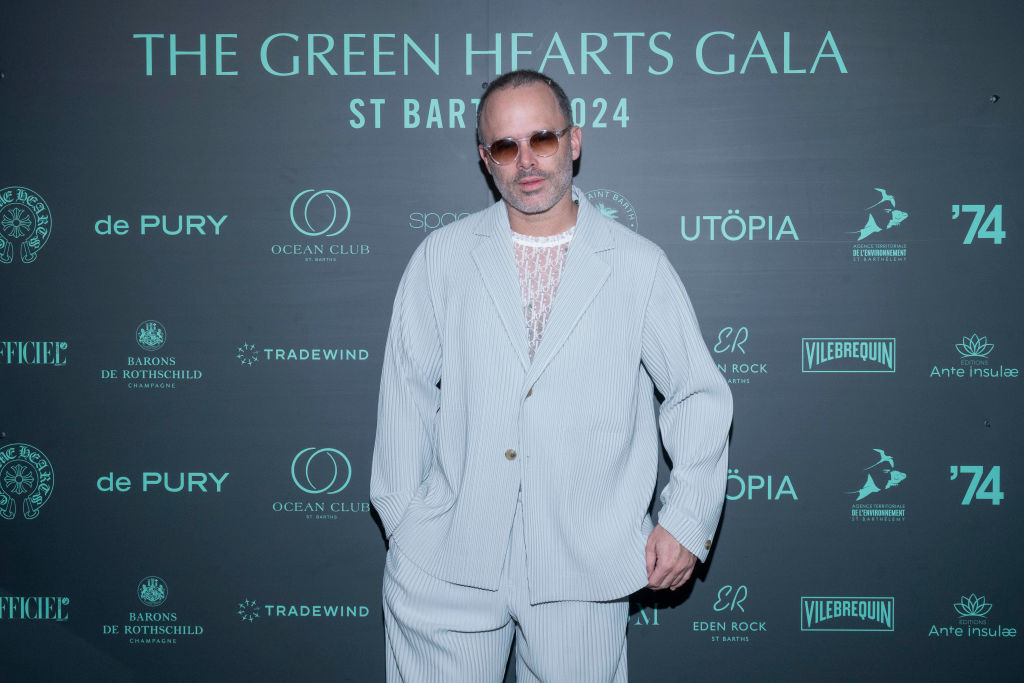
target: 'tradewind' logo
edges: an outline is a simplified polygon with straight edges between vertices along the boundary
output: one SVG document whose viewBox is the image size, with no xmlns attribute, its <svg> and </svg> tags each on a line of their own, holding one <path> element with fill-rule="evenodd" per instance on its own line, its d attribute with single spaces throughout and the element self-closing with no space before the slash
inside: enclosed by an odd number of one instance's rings
<svg viewBox="0 0 1024 683">
<path fill-rule="evenodd" d="M 890 632 L 894 630 L 894 597 L 816 597 L 801 597 L 800 613 L 801 623 L 801 631 L 886 631 Z"/>
<path fill-rule="evenodd" d="M 895 373 L 895 338 L 803 338 L 801 345 L 801 370 L 805 373 L 844 373 L 851 372 L 874 373 Z"/>
</svg>

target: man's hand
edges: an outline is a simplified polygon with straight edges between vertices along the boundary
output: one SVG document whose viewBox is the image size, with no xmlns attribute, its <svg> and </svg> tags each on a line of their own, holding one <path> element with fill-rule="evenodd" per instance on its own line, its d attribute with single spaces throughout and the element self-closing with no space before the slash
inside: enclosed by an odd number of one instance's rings
<svg viewBox="0 0 1024 683">
<path fill-rule="evenodd" d="M 666 530 L 658 524 L 651 533 L 646 544 L 646 567 L 649 581 L 648 587 L 654 589 L 677 589 L 689 580 L 697 560 L 696 556 L 684 547 Z"/>
</svg>

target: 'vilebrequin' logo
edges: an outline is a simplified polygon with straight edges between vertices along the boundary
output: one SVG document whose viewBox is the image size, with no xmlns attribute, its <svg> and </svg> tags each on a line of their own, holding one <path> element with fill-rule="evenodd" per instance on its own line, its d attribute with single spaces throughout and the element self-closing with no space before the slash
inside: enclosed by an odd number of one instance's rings
<svg viewBox="0 0 1024 683">
<path fill-rule="evenodd" d="M 333 237 L 342 233 L 348 226 L 351 216 L 351 209 L 345 197 L 336 191 L 307 189 L 298 193 L 292 201 L 290 211 L 292 224 L 301 233 L 310 237 Z M 321 198 L 322 207 L 314 206 L 314 200 Z M 309 213 L 313 204 L 313 218 Z M 325 209 L 328 204 L 330 209 Z"/>
<path fill-rule="evenodd" d="M 606 217 L 616 221 L 634 231 L 638 231 L 638 222 L 635 208 L 626 197 L 614 191 L 605 189 L 595 189 L 585 193 L 586 198 Z"/>
<path fill-rule="evenodd" d="M 139 583 L 137 589 L 137 595 L 140 601 L 146 606 L 152 608 L 160 606 L 166 601 L 168 593 L 168 587 L 166 583 L 162 578 L 154 576 L 149 576 L 142 579 Z"/>
<path fill-rule="evenodd" d="M 49 239 L 52 230 L 50 209 L 44 199 L 32 190 L 18 186 L 11 186 L 0 190 L 0 263 L 8 264 L 13 262 L 16 246 L 21 262 L 28 264 L 34 262 Z"/>
<path fill-rule="evenodd" d="M 0 449 L 0 518 L 11 520 L 18 515 L 19 502 L 23 518 L 28 520 L 37 518 L 40 510 L 51 497 L 54 484 L 53 468 L 49 460 L 39 449 L 25 443 L 13 443 Z"/>
<path fill-rule="evenodd" d="M 907 212 L 896 208 L 896 198 L 884 188 L 874 188 L 881 195 L 879 200 L 865 209 L 867 216 L 864 226 L 857 230 L 848 232 L 857 235 L 856 240 L 859 243 L 877 234 L 900 226 L 910 216 Z M 853 246 L 852 262 L 905 262 L 907 257 L 907 245 L 903 243 L 874 243 L 867 246 L 859 244 Z"/>
<path fill-rule="evenodd" d="M 149 352 L 153 352 L 158 350 L 163 347 L 166 341 L 166 329 L 160 322 L 153 320 L 148 320 L 140 323 L 136 331 L 136 340 L 142 349 Z"/>
<path fill-rule="evenodd" d="M 801 372 L 806 373 L 895 373 L 895 338 L 803 338 L 801 344 Z"/>
<path fill-rule="evenodd" d="M 867 473 L 859 489 L 847 491 L 846 494 L 857 495 L 851 510 L 851 520 L 857 522 L 900 522 L 905 520 L 905 504 L 880 503 L 862 504 L 858 502 L 878 493 L 885 497 L 884 492 L 896 487 L 908 478 L 905 473 L 896 469 L 894 458 L 881 449 L 875 448 L 874 452 L 876 461 L 864 469 Z M 874 473 L 877 473 L 880 478 L 877 482 Z"/>
<path fill-rule="evenodd" d="M 894 597 L 800 597 L 800 627 L 801 631 L 894 631 Z"/>
<path fill-rule="evenodd" d="M 955 349 L 960 355 L 959 367 L 952 365 L 948 367 L 941 367 L 934 365 L 929 374 L 929 378 L 952 379 L 1017 379 L 1020 374 L 1019 368 L 1005 366 L 1000 363 L 998 369 L 990 368 L 989 363 L 989 356 L 995 348 L 994 344 L 990 343 L 987 337 L 973 333 L 970 337 L 964 336 L 960 343 L 955 344 Z"/>
</svg>

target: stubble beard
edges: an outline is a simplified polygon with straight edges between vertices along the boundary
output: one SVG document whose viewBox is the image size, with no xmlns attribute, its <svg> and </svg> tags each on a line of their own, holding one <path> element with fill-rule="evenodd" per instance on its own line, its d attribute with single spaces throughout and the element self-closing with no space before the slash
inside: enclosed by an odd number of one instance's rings
<svg viewBox="0 0 1024 683">
<path fill-rule="evenodd" d="M 565 163 L 556 171 L 544 171 L 534 168 L 521 170 L 506 182 L 496 174 L 492 176 L 501 196 L 508 205 L 524 214 L 538 214 L 546 212 L 555 206 L 570 190 L 572 182 L 572 159 L 566 159 Z M 528 177 L 542 177 L 546 181 L 538 192 L 524 193 L 518 188 L 518 181 Z"/>
</svg>

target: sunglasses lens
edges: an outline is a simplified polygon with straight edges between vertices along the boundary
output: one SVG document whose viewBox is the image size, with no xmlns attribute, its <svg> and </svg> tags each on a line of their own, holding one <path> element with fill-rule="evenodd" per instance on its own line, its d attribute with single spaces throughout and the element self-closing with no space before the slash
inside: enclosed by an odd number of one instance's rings
<svg viewBox="0 0 1024 683">
<path fill-rule="evenodd" d="M 516 158 L 518 153 L 518 143 L 513 140 L 503 139 L 494 142 L 490 147 L 489 153 L 492 160 L 498 164 L 505 164 L 513 162 Z"/>
<path fill-rule="evenodd" d="M 530 147 L 534 154 L 546 157 L 552 155 L 557 151 L 559 143 L 559 137 L 553 132 L 544 131 L 533 134 L 530 139 Z"/>
</svg>

